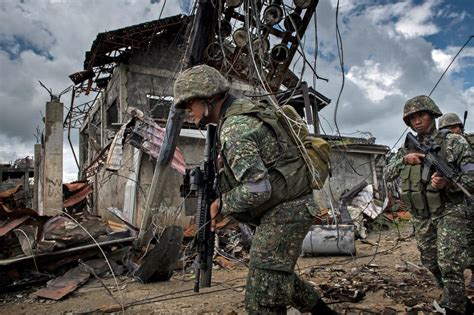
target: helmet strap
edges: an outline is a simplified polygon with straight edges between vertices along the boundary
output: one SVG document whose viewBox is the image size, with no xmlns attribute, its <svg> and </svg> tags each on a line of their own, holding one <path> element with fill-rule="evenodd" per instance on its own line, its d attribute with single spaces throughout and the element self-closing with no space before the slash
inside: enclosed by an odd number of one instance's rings
<svg viewBox="0 0 474 315">
<path fill-rule="evenodd" d="M 198 124 L 198 126 L 200 129 L 204 129 L 208 121 L 209 114 L 212 110 L 214 108 L 213 101 L 214 100 L 209 101 L 208 99 L 203 99 L 203 101 L 205 105 L 205 111 L 202 118 L 201 119 Z"/>
<path fill-rule="evenodd" d="M 227 94 L 225 94 L 223 98 L 220 96 L 222 95 L 216 95 L 211 98 L 206 98 L 201 100 L 205 103 L 205 111 L 202 118 L 198 124 L 199 129 L 200 128 L 204 128 L 205 126 L 208 122 L 208 118 L 211 112 L 215 109 L 216 105 L 220 100 L 225 98 Z"/>
</svg>

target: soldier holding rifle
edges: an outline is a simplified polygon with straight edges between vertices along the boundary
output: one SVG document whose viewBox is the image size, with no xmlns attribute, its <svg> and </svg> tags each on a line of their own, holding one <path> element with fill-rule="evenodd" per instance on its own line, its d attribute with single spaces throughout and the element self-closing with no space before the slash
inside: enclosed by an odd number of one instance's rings
<svg viewBox="0 0 474 315">
<path fill-rule="evenodd" d="M 444 164 L 456 171 L 456 176 L 449 180 L 433 168 L 427 169 L 427 152 L 432 155 L 431 151 L 421 152 L 408 143 L 391 159 L 385 169 L 385 174 L 388 181 L 401 177 L 401 199 L 411 209 L 412 217 L 415 228 L 415 236 L 423 265 L 433 274 L 443 291 L 440 305 L 445 308 L 447 314 L 472 314 L 472 310 L 467 310 L 466 296 L 464 290 L 464 281 L 463 272 L 467 263 L 466 250 L 467 244 L 466 240 L 467 220 L 468 214 L 464 205 L 465 195 L 457 188 L 460 184 L 468 193 L 474 191 L 474 158 L 469 143 L 462 136 L 451 133 L 441 133 L 436 129 L 435 118 L 443 115 L 431 97 L 421 95 L 408 100 L 404 107 L 403 119 L 406 125 L 416 132 L 416 139 L 423 147 L 439 149 L 435 156 Z"/>
</svg>

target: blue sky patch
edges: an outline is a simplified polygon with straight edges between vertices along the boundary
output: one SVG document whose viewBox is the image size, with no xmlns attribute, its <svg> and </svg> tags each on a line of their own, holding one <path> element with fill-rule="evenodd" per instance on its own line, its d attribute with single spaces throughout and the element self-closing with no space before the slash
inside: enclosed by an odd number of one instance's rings
<svg viewBox="0 0 474 315">
<path fill-rule="evenodd" d="M 15 36 L 14 35 L 13 40 L 0 40 L 0 49 L 6 52 L 11 60 L 15 60 L 20 56 L 22 52 L 30 50 L 36 54 L 45 57 L 50 61 L 54 60 L 53 56 L 46 50 L 39 48 L 29 41 L 21 37 Z"/>
</svg>

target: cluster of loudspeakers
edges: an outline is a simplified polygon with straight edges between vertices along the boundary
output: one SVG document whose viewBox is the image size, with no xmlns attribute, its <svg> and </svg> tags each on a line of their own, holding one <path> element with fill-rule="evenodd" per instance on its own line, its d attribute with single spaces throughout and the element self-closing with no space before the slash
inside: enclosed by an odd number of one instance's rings
<svg viewBox="0 0 474 315">
<path fill-rule="evenodd" d="M 275 0 L 265 1 L 257 0 L 250 2 L 256 5 L 256 8 L 248 8 L 249 11 L 256 10 L 260 13 L 260 22 L 263 26 L 263 35 L 252 38 L 245 27 L 240 27 L 233 31 L 231 21 L 233 14 L 231 14 L 231 10 L 237 10 L 244 4 L 244 0 L 225 0 L 226 9 L 223 18 L 219 21 L 218 36 L 222 39 L 227 38 L 231 36 L 233 44 L 238 48 L 242 49 L 246 47 L 250 41 L 255 55 L 264 56 L 269 56 L 265 59 L 261 59 L 265 68 L 269 63 L 268 57 L 274 62 L 280 64 L 285 63 L 288 59 L 290 55 L 288 44 L 284 43 L 277 44 L 270 49 L 270 42 L 268 38 L 269 34 L 268 28 L 274 27 L 280 30 L 281 34 L 285 32 L 291 34 L 297 31 L 301 26 L 303 22 L 302 15 L 303 11 L 311 5 L 314 0 L 293 0 L 294 8 L 285 17 L 285 13 L 283 0 Z M 208 59 L 214 61 L 219 61 L 223 59 L 223 53 L 220 42 L 217 41 L 210 44 L 205 51 Z"/>
</svg>

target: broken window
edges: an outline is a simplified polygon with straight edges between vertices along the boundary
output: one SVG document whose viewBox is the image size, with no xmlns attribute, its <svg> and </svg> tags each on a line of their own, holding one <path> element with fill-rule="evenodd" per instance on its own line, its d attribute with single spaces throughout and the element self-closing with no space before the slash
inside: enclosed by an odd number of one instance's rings
<svg viewBox="0 0 474 315">
<path fill-rule="evenodd" d="M 159 121 L 160 122 L 166 122 L 168 116 L 170 111 L 170 109 L 173 103 L 173 97 L 171 96 L 160 96 L 152 95 L 148 94 L 147 97 L 150 110 L 152 118 Z"/>
<path fill-rule="evenodd" d="M 111 105 L 110 105 L 106 111 L 106 115 L 107 127 L 109 129 L 118 129 L 121 125 L 121 124 L 119 120 L 119 112 L 117 99 L 115 99 Z"/>
</svg>

